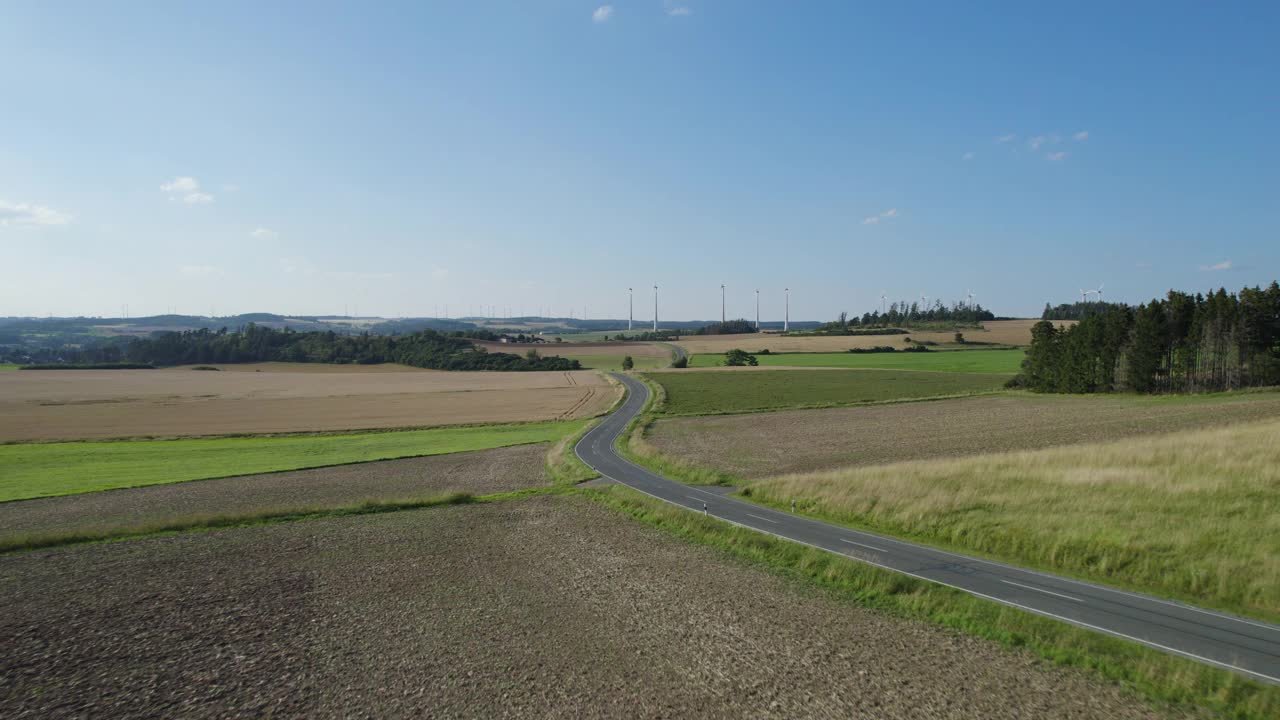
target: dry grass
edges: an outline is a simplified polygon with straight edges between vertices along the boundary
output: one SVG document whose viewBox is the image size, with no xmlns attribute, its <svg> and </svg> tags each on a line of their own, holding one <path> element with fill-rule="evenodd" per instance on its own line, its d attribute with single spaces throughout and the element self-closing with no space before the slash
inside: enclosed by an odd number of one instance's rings
<svg viewBox="0 0 1280 720">
<path fill-rule="evenodd" d="M 618 392 L 592 371 L 511 373 L 485 372 L 368 371 L 353 366 L 324 366 L 327 370 L 298 372 L 276 368 L 267 372 L 219 372 L 180 370 L 127 372 L 109 371 L 12 372 L 0 374 L 0 441 L 188 436 L 435 426 L 453 424 L 514 422 L 592 417 L 615 401 Z"/>
<path fill-rule="evenodd" d="M 1194 431 L 1108 443 L 979 456 L 967 459 L 921 461 L 803 475 L 788 475 L 757 482 L 744 490 L 757 500 L 784 505 L 795 499 L 803 512 L 1018 562 L 1120 583 L 1273 620 L 1280 619 L 1280 442 L 1280 421 L 1273 420 L 1218 429 Z"/>
<path fill-rule="evenodd" d="M 739 478 L 755 479 L 787 473 L 808 472 L 920 459 L 948 458 L 1094 442 L 1177 431 L 1218 427 L 1228 423 L 1280 418 L 1280 391 L 1181 398 L 1143 398 L 1128 396 L 1057 396 L 1020 394 L 850 408 L 777 412 L 760 415 L 659 419 L 643 439 L 669 458 L 695 462 Z"/>
<path fill-rule="evenodd" d="M 740 348 L 750 352 L 765 349 L 775 352 L 838 352 L 857 347 L 870 347 L 883 345 L 904 346 L 903 338 L 941 343 L 952 343 L 955 332 L 910 332 L 906 335 L 846 336 L 784 336 L 772 334 L 689 337 L 683 338 L 677 343 L 691 353 L 723 353 L 732 348 Z M 968 341 L 1012 345 L 1030 345 L 1030 330 L 1037 320 L 1009 320 L 984 323 L 985 330 L 961 330 Z M 1066 326 L 1072 322 L 1062 322 Z"/>
</svg>

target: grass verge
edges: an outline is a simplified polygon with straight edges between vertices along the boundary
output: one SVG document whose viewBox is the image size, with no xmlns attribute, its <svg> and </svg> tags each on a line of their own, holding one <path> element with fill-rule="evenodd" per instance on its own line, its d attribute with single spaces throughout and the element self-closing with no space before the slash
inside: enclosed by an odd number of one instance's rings
<svg viewBox="0 0 1280 720">
<path fill-rule="evenodd" d="M 1138 692 L 1157 703 L 1207 709 L 1239 720 L 1259 720 L 1280 716 L 1280 687 L 1266 686 L 1233 673 L 971 596 L 958 590 L 910 578 L 814 548 L 745 529 L 666 504 L 624 487 L 579 490 L 590 498 L 687 541 L 714 548 L 734 557 L 831 592 L 845 601 L 907 618 L 927 621 L 993 641 L 1008 648 L 1025 649 L 1054 664 L 1077 669 Z"/>
<path fill-rule="evenodd" d="M 843 369 L 839 370 L 775 370 L 760 372 L 665 372 L 645 376 L 663 386 L 666 396 L 661 412 L 667 416 L 727 414 L 787 409 L 802 409 L 967 396 L 1001 391 L 1007 376 L 972 373 L 946 373 L 910 370 Z"/>
<path fill-rule="evenodd" d="M 1083 578 L 1158 594 L 1273 621 L 1280 621 L 1280 444 L 1280 421 L 1270 420 L 1219 428 L 1039 450 L 989 454 L 957 459 L 929 460 L 767 478 L 745 487 L 742 494 L 764 504 L 786 508 L 794 499 L 798 511 L 822 519 Z"/>
<path fill-rule="evenodd" d="M 414 457 L 556 441 L 581 429 L 587 421 L 578 420 L 394 432 L 336 435 L 159 440 L 115 442 L 75 442 L 1 445 L 0 450 L 0 501 L 64 495 L 103 490 L 338 465 L 366 461 Z"/>
</svg>

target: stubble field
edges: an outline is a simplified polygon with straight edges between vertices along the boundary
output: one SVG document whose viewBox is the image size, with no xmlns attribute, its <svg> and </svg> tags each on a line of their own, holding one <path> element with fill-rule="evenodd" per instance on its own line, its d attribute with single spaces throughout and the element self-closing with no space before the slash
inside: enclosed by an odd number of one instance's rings
<svg viewBox="0 0 1280 720">
<path fill-rule="evenodd" d="M 594 371 L 513 373 L 401 371 L 385 366 L 313 366 L 300 370 L 269 365 L 218 372 L 176 368 L 164 370 L 100 370 L 23 371 L 0 373 L 0 442 L 131 437 L 161 437 L 325 431 L 571 419 L 594 416 L 611 405 L 619 393 Z"/>
<path fill-rule="evenodd" d="M 1023 394 L 951 399 L 931 402 L 754 414 L 658 419 L 644 439 L 664 454 L 751 480 L 772 475 L 882 464 L 905 460 L 960 457 L 968 455 L 1077 444 L 1168 432 L 1221 426 L 1227 423 L 1280 418 L 1280 391 L 1193 397 L 1056 396 Z"/>
<path fill-rule="evenodd" d="M 940 343 L 953 343 L 955 331 L 941 332 L 909 331 L 904 335 L 835 336 L 785 336 L 768 333 L 743 335 L 687 336 L 676 342 L 692 354 L 718 354 L 737 347 L 750 352 L 767 349 L 773 352 L 841 352 L 851 348 L 871 347 L 885 345 L 904 346 L 903 337 Z M 967 341 L 1007 345 L 1029 345 L 1031 340 L 1031 328 L 1038 320 L 1010 320 L 985 322 L 984 330 L 962 329 Z M 1062 321 L 1054 324 L 1071 325 L 1072 321 Z"/>
<path fill-rule="evenodd" d="M 973 638 L 849 605 L 701 546 L 689 545 L 581 499 L 546 498 L 254 527 L 0 556 L 0 634 L 8 640 L 0 662 L 0 714 L 11 718 L 69 716 L 88 706 L 107 716 L 525 717 L 737 717 L 864 716 L 881 718 L 1064 717 L 1151 718 L 1163 715 L 1125 693 Z"/>
</svg>

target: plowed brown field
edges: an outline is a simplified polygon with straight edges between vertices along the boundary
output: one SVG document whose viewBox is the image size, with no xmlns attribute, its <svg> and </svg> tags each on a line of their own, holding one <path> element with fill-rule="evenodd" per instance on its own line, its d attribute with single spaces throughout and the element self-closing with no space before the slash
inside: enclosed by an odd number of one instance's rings
<svg viewBox="0 0 1280 720">
<path fill-rule="evenodd" d="M 595 372 L 488 372 L 366 371 L 348 366 L 345 372 L 326 365 L 322 372 L 310 367 L 300 372 L 276 367 L 266 372 L 215 372 L 184 369 L 17 371 L 0 374 L 0 441 L 158 436 L 184 436 L 338 430 L 567 419 L 592 416 L 608 408 L 619 392 Z"/>
</svg>

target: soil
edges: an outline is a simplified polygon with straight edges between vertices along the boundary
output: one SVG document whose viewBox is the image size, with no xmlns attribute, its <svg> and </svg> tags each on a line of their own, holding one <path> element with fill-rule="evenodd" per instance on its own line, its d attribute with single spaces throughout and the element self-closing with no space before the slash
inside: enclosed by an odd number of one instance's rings
<svg viewBox="0 0 1280 720">
<path fill-rule="evenodd" d="M 480 451 L 187 482 L 0 503 L 0 541 L 21 537 L 80 532 L 90 533 L 125 527 L 153 525 L 195 515 L 226 515 L 259 513 L 273 509 L 342 507 L 370 500 L 389 501 L 428 498 L 452 493 L 489 494 L 516 490 L 548 484 L 544 471 L 545 443 Z"/>
<path fill-rule="evenodd" d="M 610 407 L 619 392 L 594 371 L 556 372 L 434 372 L 423 371 L 351 372 L 224 372 L 176 370 L 79 370 L 6 372 L 0 378 L 0 441 L 62 440 L 154 436 L 182 436 L 436 426 L 450 424 L 531 421 L 590 417 Z"/>
<path fill-rule="evenodd" d="M 62 717 L 573 717 L 1153 718 L 1162 716 L 1129 694 L 980 640 L 858 608 L 701 547 L 685 544 L 583 499 L 564 496 L 252 527 L 0 557 L 0 635 L 6 639 L 0 662 L 0 714 L 7 718 Z"/>
<path fill-rule="evenodd" d="M 1082 396 L 996 396 L 850 408 L 775 412 L 747 415 L 665 419 L 657 421 L 645 438 L 661 452 L 748 479 L 789 473 L 883 464 L 897 461 L 952 457 L 1076 444 L 1280 417 L 1280 393 L 1260 393 L 1182 402 L 1167 402 L 1120 397 Z"/>
</svg>

